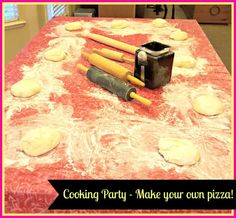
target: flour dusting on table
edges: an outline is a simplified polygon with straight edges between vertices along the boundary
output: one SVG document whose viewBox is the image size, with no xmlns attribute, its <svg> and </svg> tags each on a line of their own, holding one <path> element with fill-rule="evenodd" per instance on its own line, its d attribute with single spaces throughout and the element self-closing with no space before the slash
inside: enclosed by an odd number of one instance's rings
<svg viewBox="0 0 236 218">
<path fill-rule="evenodd" d="M 40 111 L 41 110 L 46 107 L 51 108 L 54 106 L 54 103 L 50 101 L 50 96 L 52 93 L 58 96 L 65 94 L 70 94 L 63 87 L 64 83 L 56 77 L 61 77 L 70 75 L 70 72 L 64 71 L 61 66 L 61 63 L 54 63 L 49 61 L 43 60 L 43 61 L 36 63 L 31 67 L 24 65 L 21 68 L 23 76 L 23 79 L 33 79 L 39 82 L 42 88 L 42 90 L 36 95 L 25 99 L 19 98 L 12 96 L 9 90 L 6 93 L 6 106 L 8 109 L 6 115 L 7 120 L 11 118 L 15 114 L 13 113 L 19 112 L 23 109 L 34 108 Z"/>
<path fill-rule="evenodd" d="M 61 155 L 61 151 L 64 150 L 67 143 L 67 135 L 71 133 L 67 131 L 68 129 L 73 130 L 74 119 L 71 117 L 74 109 L 69 106 L 64 106 L 59 104 L 55 106 L 51 109 L 49 113 L 41 113 L 24 118 L 21 119 L 22 124 L 16 126 L 12 126 L 10 122 L 7 123 L 6 130 L 7 137 L 6 142 L 7 145 L 5 149 L 5 166 L 24 167 L 28 169 L 33 171 L 36 166 L 40 164 L 41 165 L 53 164 L 61 160 L 66 157 Z M 28 132 L 34 128 L 44 127 L 45 126 L 57 129 L 61 135 L 61 139 L 60 143 L 56 149 L 54 149 L 46 154 L 38 157 L 31 157 L 23 153 L 20 149 L 20 142 L 23 136 L 25 136 Z"/>
<path fill-rule="evenodd" d="M 151 34 L 155 33 L 162 36 L 163 38 L 163 35 L 170 35 L 172 32 L 178 30 L 173 26 L 175 25 L 171 26 L 171 25 L 164 28 L 158 28 L 154 26 L 153 25 L 151 21 L 147 22 L 144 22 L 132 21 L 128 19 L 125 19 L 129 22 L 129 26 L 123 29 L 115 29 L 111 28 L 112 21 L 101 20 L 99 21 L 93 21 L 92 23 L 94 28 L 107 32 L 110 35 L 118 35 L 125 36 L 137 34 Z"/>
<path fill-rule="evenodd" d="M 55 25 L 51 30 L 51 32 L 50 34 L 46 34 L 46 36 L 53 37 L 78 37 L 79 34 L 84 33 L 89 33 L 93 25 L 89 22 L 81 21 L 82 29 L 77 31 L 69 31 L 65 29 L 65 24 L 69 23 L 71 22 L 66 22 Z"/>
</svg>

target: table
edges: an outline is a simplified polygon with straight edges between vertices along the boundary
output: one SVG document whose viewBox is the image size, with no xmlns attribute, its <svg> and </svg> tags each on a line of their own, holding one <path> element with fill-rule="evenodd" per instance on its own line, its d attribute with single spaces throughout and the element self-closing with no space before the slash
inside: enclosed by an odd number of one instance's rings
<svg viewBox="0 0 236 218">
<path fill-rule="evenodd" d="M 5 162 L 5 213 L 58 213 L 64 211 L 51 211 L 47 209 L 57 195 L 47 180 L 52 179 L 231 179 L 231 159 L 231 76 L 221 61 L 203 32 L 195 20 L 168 20 L 170 27 L 153 29 L 150 19 L 127 19 L 131 25 L 125 30 L 110 30 L 109 25 L 113 19 L 107 18 L 98 18 L 58 17 L 48 22 L 32 40 L 6 67 L 5 72 L 6 143 L 4 148 Z M 89 81 L 76 67 L 77 62 L 89 66 L 88 62 L 81 57 L 81 51 L 89 51 L 94 47 L 98 48 L 107 47 L 89 39 L 82 38 L 78 32 L 66 32 L 63 24 L 80 19 L 83 23 L 83 31 L 101 34 L 138 46 L 149 41 L 156 40 L 170 45 L 177 55 L 192 55 L 197 61 L 194 70 L 174 68 L 171 82 L 163 88 L 153 90 L 137 87 L 139 94 L 151 99 L 153 103 L 151 107 L 147 107 L 136 102 L 125 102 Z M 19 150 L 19 142 L 23 135 L 33 128 L 45 125 L 56 128 L 62 133 L 62 139 L 58 147 L 47 154 L 39 157 L 29 157 Z M 201 160 L 195 165 L 182 167 L 166 162 L 158 152 L 157 146 L 159 139 L 164 137 L 186 138 L 191 140 L 198 148 L 201 154 Z M 192 108 L 190 102 L 195 95 L 208 92 L 213 93 L 221 98 L 225 106 L 225 112 L 217 116 L 207 117 L 196 113 Z M 37 95 L 28 100 L 13 98 L 9 92 L 10 86 L 22 78 L 37 78 L 43 85 L 43 90 Z M 44 60 L 43 55 L 49 48 L 61 46 L 67 53 L 67 57 L 64 61 L 56 63 Z M 187 31 L 190 38 L 183 42 L 172 41 L 167 36 L 177 28 Z M 192 212 L 190 211 L 168 211 L 162 210 L 161 213 L 172 212 Z M 133 66 L 127 64 L 123 65 L 133 71 Z M 128 213 L 144 213 L 139 211 L 124 211 Z M 145 211 L 145 213 L 156 213 L 159 211 Z M 223 213 L 228 211 L 209 211 Z M 77 211 L 82 214 L 89 211 Z"/>
</svg>

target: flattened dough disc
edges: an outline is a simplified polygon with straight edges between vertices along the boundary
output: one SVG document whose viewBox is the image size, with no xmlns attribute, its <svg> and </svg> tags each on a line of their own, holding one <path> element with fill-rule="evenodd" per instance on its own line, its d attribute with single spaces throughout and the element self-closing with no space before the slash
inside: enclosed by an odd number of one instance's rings
<svg viewBox="0 0 236 218">
<path fill-rule="evenodd" d="M 48 152 L 54 148 L 59 144 L 60 140 L 60 133 L 55 129 L 47 127 L 40 127 L 42 128 L 37 128 L 32 130 L 25 135 L 22 139 L 20 145 L 20 147 L 24 152 L 25 153 L 30 156 L 39 156 L 44 154 Z"/>
<path fill-rule="evenodd" d="M 65 59 L 66 55 L 64 51 L 65 50 L 63 50 L 59 48 L 54 48 L 44 53 L 45 60 L 46 58 L 47 60 L 57 62 Z"/>
<path fill-rule="evenodd" d="M 73 22 L 65 24 L 65 29 L 69 31 L 74 31 L 82 29 L 82 27 L 81 23 L 77 21 L 78 22 Z"/>
<path fill-rule="evenodd" d="M 222 113 L 223 113 L 224 109 L 224 105 L 220 100 L 219 98 L 213 95 L 207 94 L 209 95 L 200 95 L 193 99 L 191 103 L 192 103 L 192 106 L 195 111 L 201 114 L 209 116 L 216 115 Z"/>
<path fill-rule="evenodd" d="M 23 79 L 19 81 L 18 82 L 11 86 L 11 94 L 16 97 L 25 98 L 31 97 L 32 96 L 40 92 L 42 88 L 41 89 L 41 85 L 35 80 L 31 79 Z"/>
<path fill-rule="evenodd" d="M 114 20 L 113 22 L 112 20 L 111 27 L 113 29 L 123 29 L 129 26 L 129 22 L 125 20 Z"/>
<path fill-rule="evenodd" d="M 176 31 L 170 34 L 170 38 L 176 41 L 183 41 L 187 39 L 188 38 L 188 34 L 186 32 L 179 30 Z"/>
<path fill-rule="evenodd" d="M 161 28 L 163 27 L 167 27 L 169 24 L 166 20 L 159 18 L 156 19 L 152 21 L 153 26 Z"/>
<path fill-rule="evenodd" d="M 161 138 L 159 141 L 158 147 L 159 149 L 159 153 L 163 155 L 164 159 L 168 162 L 177 164 L 178 165 L 192 165 L 199 161 L 200 157 L 200 154 L 198 150 L 193 144 L 190 140 L 186 139 L 174 138 Z"/>
<path fill-rule="evenodd" d="M 185 68 L 191 68 L 195 67 L 196 63 L 195 59 L 189 56 L 175 56 L 174 59 L 174 63 L 172 64 L 176 67 Z"/>
</svg>

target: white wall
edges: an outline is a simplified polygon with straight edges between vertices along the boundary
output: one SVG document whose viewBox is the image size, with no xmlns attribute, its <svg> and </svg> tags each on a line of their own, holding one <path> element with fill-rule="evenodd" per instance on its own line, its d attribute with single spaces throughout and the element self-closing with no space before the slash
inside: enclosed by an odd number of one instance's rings
<svg viewBox="0 0 236 218">
<path fill-rule="evenodd" d="M 18 52 L 25 46 L 40 29 L 46 23 L 45 10 L 45 6 L 41 5 L 20 5 L 18 6 L 19 10 L 20 20 L 26 21 L 27 22 L 23 25 L 19 26 L 12 26 L 5 28 L 5 64 L 9 63 L 9 61 L 13 59 Z"/>
</svg>

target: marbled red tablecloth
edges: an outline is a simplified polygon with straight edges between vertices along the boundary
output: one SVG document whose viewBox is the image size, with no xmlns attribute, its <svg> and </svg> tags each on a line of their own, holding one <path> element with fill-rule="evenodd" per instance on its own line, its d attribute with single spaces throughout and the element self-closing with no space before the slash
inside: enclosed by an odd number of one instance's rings
<svg viewBox="0 0 236 218">
<path fill-rule="evenodd" d="M 20 52 L 6 67 L 5 78 L 6 143 L 4 148 L 5 184 L 5 213 L 58 213 L 63 211 L 51 211 L 47 209 L 57 195 L 48 182 L 48 179 L 227 179 L 231 176 L 231 77 L 198 24 L 193 20 L 168 20 L 170 26 L 165 28 L 154 28 L 149 19 L 128 19 L 131 26 L 122 30 L 113 30 L 109 28 L 112 19 L 57 17 L 49 22 L 40 31 Z M 151 99 L 153 103 L 149 108 L 134 101 L 125 102 L 89 81 L 84 74 L 75 67 L 78 62 L 89 66 L 88 62 L 80 57 L 82 51 L 89 51 L 94 47 L 98 48 L 107 47 L 91 40 L 82 38 L 79 32 L 90 32 L 101 34 L 138 46 L 152 40 L 157 40 L 171 45 L 176 54 L 191 56 L 196 59 L 196 65 L 194 69 L 182 69 L 174 67 L 171 83 L 162 88 L 153 90 L 137 87 L 138 94 Z M 184 138 L 189 139 L 198 147 L 202 159 L 195 165 L 182 167 L 166 162 L 158 152 L 157 146 L 159 139 L 164 137 Z M 40 126 L 48 126 L 57 128 L 61 132 L 62 138 L 61 143 L 54 150 L 40 157 L 29 157 L 19 150 L 20 139 L 30 130 Z M 225 112 L 219 116 L 208 117 L 197 114 L 192 108 L 190 101 L 194 96 L 205 93 L 212 93 L 218 96 L 225 105 Z M 12 97 L 9 91 L 10 86 L 24 77 L 38 79 L 43 86 L 43 90 L 37 95 L 27 100 L 23 100 Z M 61 62 L 50 62 L 43 58 L 44 52 L 53 47 L 62 47 L 67 53 L 67 58 Z M 169 34 L 173 32 L 177 27 L 189 33 L 189 40 L 178 42 L 169 39 Z M 69 32 L 64 29 L 64 24 L 76 20 L 83 20 L 83 30 L 75 32 Z M 146 213 L 187 212 L 191 211 L 145 211 Z M 139 211 L 124 211 L 128 213 L 144 213 Z M 129 68 L 133 71 L 133 66 L 126 64 L 122 64 Z M 77 211 L 85 214 L 89 211 Z M 115 213 L 120 211 L 105 211 Z M 211 213 L 217 211 L 207 211 Z"/>
</svg>

